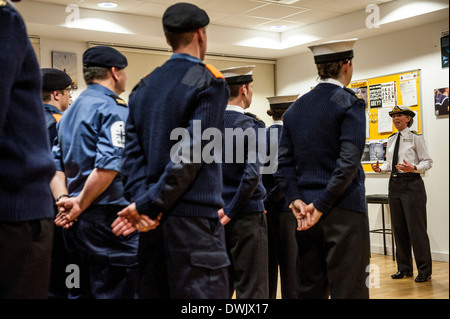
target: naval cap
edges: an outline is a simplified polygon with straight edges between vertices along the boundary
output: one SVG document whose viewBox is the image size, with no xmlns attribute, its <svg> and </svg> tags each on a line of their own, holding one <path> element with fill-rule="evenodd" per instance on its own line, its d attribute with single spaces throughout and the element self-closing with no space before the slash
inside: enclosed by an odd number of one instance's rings
<svg viewBox="0 0 450 319">
<path fill-rule="evenodd" d="M 297 100 L 298 96 L 299 95 L 288 95 L 286 96 L 280 96 L 268 97 L 267 99 L 269 102 L 271 110 L 272 109 L 287 109 Z"/>
<path fill-rule="evenodd" d="M 83 58 L 83 66 L 93 66 L 110 68 L 115 67 L 119 68 L 123 68 L 127 67 L 128 63 L 126 57 L 121 53 L 115 49 L 107 46 L 97 46 L 90 48 L 84 53 Z"/>
<path fill-rule="evenodd" d="M 169 7 L 164 14 L 163 19 L 163 28 L 166 33 L 183 33 L 202 28 L 208 25 L 210 22 L 209 16 L 206 12 L 195 5 L 188 3 L 178 3 Z"/>
<path fill-rule="evenodd" d="M 329 42 L 317 45 L 311 46 L 309 48 L 314 55 L 316 65 L 317 64 L 336 62 L 346 60 L 350 60 L 354 58 L 354 53 L 353 48 L 355 44 L 358 39 L 349 39 L 351 40 L 335 41 Z"/>
<path fill-rule="evenodd" d="M 49 91 L 64 90 L 70 86 L 72 87 L 72 80 L 68 74 L 60 70 L 52 68 L 41 68 L 42 82 L 42 91 Z"/>
<path fill-rule="evenodd" d="M 255 67 L 254 65 L 250 65 L 252 66 L 236 67 L 230 68 L 222 70 L 221 71 L 228 84 L 232 85 L 237 84 L 243 84 L 253 82 L 253 71 Z"/>
<path fill-rule="evenodd" d="M 395 106 L 391 112 L 389 112 L 389 114 L 391 117 L 396 114 L 403 114 L 411 116 L 413 119 L 416 115 L 416 113 L 412 111 L 412 110 L 410 107 L 406 106 Z"/>
</svg>

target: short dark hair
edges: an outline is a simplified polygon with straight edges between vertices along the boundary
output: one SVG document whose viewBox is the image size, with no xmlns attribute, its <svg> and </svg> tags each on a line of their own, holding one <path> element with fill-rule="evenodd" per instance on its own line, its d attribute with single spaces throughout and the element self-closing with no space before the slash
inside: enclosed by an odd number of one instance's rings
<svg viewBox="0 0 450 319">
<path fill-rule="evenodd" d="M 111 68 L 100 67 L 96 66 L 85 66 L 84 65 L 83 70 L 84 79 L 87 85 L 92 84 L 94 80 L 102 80 L 106 79 L 107 75 Z"/>
<path fill-rule="evenodd" d="M 229 100 L 231 101 L 233 99 L 237 98 L 239 95 L 241 87 L 244 86 L 248 89 L 249 89 L 249 87 L 250 81 L 249 83 L 231 84 L 227 85 L 229 86 L 230 96 Z"/>
</svg>

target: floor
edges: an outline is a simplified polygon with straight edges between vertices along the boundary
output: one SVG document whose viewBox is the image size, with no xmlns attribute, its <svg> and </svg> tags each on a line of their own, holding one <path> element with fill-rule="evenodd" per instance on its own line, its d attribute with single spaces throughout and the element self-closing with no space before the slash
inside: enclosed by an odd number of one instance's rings
<svg viewBox="0 0 450 319">
<path fill-rule="evenodd" d="M 397 267 L 396 263 L 391 256 L 372 254 L 371 259 L 371 265 L 370 274 L 368 280 L 371 286 L 370 291 L 370 299 L 449 299 L 449 263 L 445 262 L 433 262 L 433 274 L 431 281 L 424 283 L 417 283 L 413 280 L 417 274 L 416 268 L 414 268 L 414 277 L 397 280 L 390 279 L 391 274 L 397 273 Z M 281 294 L 278 292 L 278 298 L 281 299 Z"/>
</svg>

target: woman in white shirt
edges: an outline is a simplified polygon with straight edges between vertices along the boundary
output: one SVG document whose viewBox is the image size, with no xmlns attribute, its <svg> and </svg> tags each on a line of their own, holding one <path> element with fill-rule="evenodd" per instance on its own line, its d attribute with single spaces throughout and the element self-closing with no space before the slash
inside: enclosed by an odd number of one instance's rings
<svg viewBox="0 0 450 319">
<path fill-rule="evenodd" d="M 423 137 L 410 130 L 416 114 L 408 107 L 402 106 L 396 106 L 390 114 L 395 127 L 399 131 L 389 138 L 387 146 L 387 160 L 381 167 L 378 163 L 371 166 L 376 173 L 391 172 L 391 176 L 389 184 L 389 202 L 393 228 L 397 249 L 396 255 L 397 259 L 398 272 L 392 275 L 392 279 L 400 279 L 413 276 L 413 269 L 411 245 L 413 249 L 418 272 L 415 282 L 425 282 L 431 279 L 432 269 L 431 249 L 427 232 L 427 218 L 426 207 L 427 195 L 421 175 L 432 167 L 433 161 L 429 155 Z"/>
</svg>

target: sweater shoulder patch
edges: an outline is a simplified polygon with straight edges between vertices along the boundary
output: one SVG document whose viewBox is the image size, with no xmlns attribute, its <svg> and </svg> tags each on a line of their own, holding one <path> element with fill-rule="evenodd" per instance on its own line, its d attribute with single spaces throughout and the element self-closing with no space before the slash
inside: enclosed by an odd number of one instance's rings
<svg viewBox="0 0 450 319">
<path fill-rule="evenodd" d="M 181 83 L 191 87 L 201 89 L 205 88 L 209 86 L 213 77 L 206 67 L 202 64 L 196 64 L 189 69 L 182 80 Z"/>
</svg>

